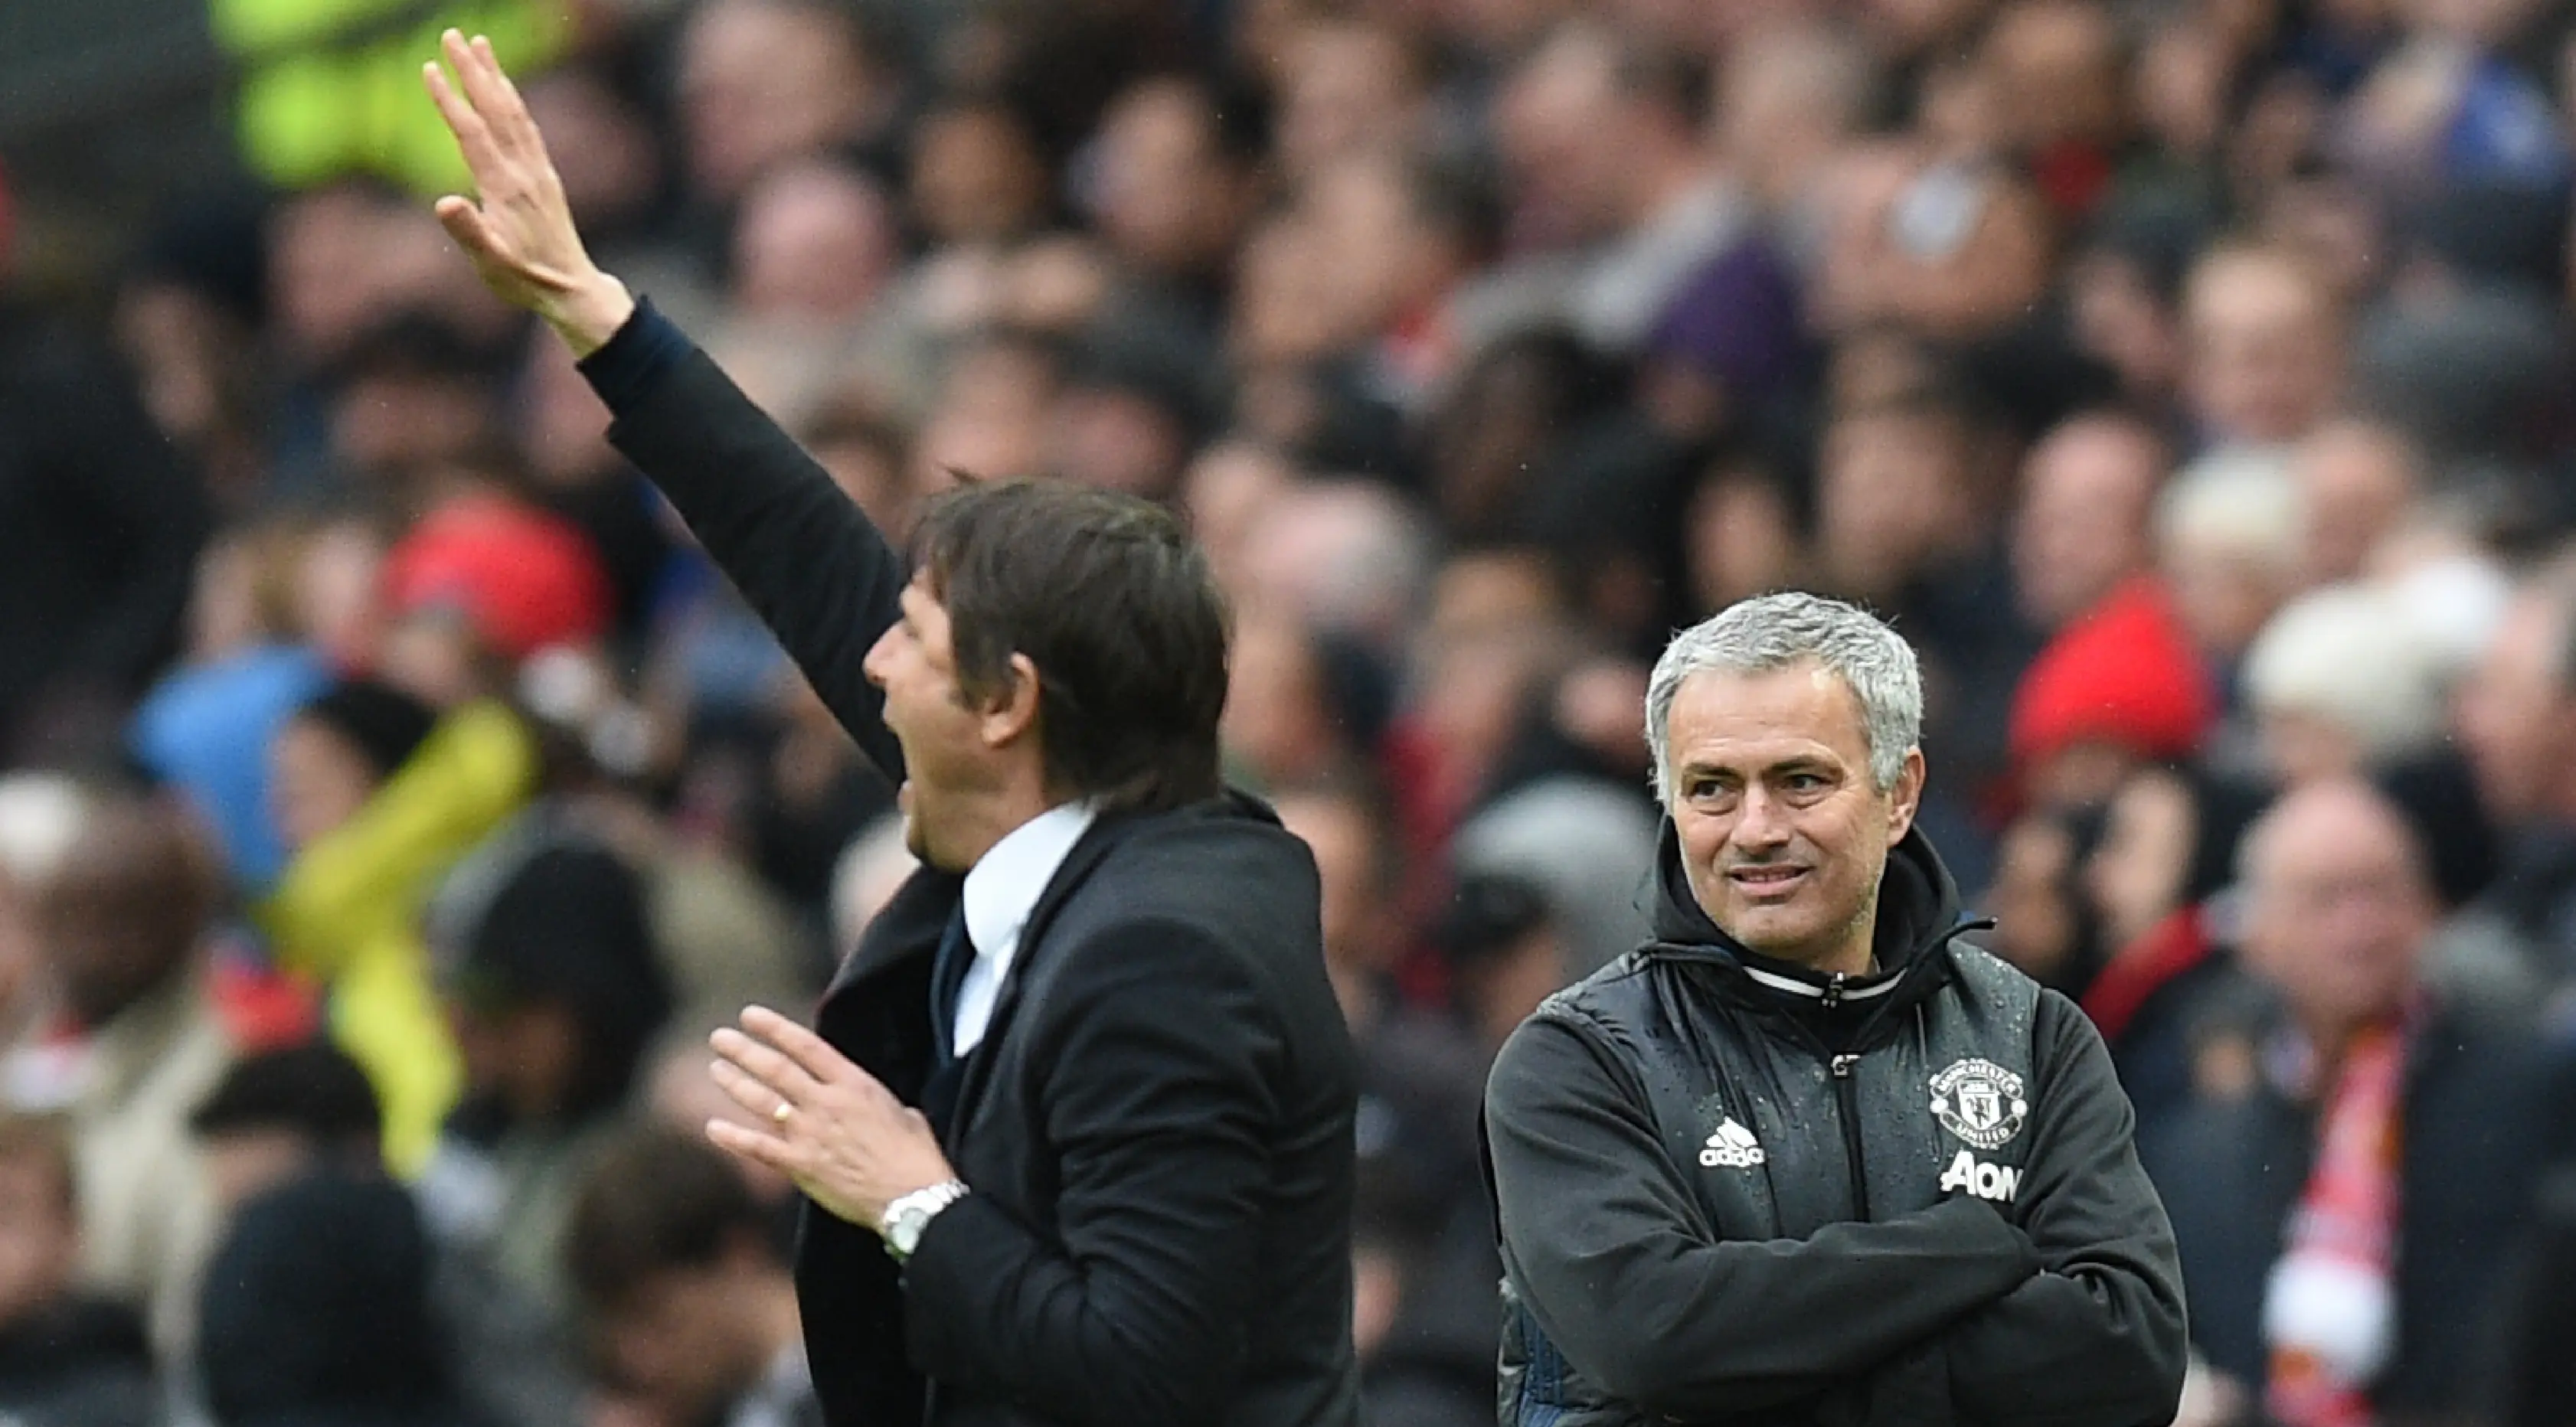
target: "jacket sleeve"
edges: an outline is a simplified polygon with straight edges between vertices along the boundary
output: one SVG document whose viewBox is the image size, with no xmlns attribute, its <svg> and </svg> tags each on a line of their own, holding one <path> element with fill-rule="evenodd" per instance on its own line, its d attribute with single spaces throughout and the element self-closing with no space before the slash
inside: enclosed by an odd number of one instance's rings
<svg viewBox="0 0 2576 1427">
<path fill-rule="evenodd" d="M 1568 1362 L 1607 1394 L 1656 1416 L 1695 1419 L 1733 1414 L 1810 1396 L 1880 1368 L 2023 1283 L 2040 1265 L 2026 1238 L 1983 1202 L 1960 1198 L 1892 1221 L 1833 1223 L 1806 1240 L 1719 1241 L 1651 1122 L 1631 1075 L 1577 1027 L 1544 1015 L 1524 1024 L 1504 1047 L 1488 1085 L 1486 1128 L 1506 1269 L 1527 1306 Z"/>
<path fill-rule="evenodd" d="M 537 750 L 524 725 L 506 707 L 486 700 L 446 714 L 419 749 L 348 823 L 297 855 L 258 915 L 283 966 L 325 982 L 341 975 L 355 951 L 386 931 L 409 932 L 438 876 L 516 812 L 536 781 Z"/>
<path fill-rule="evenodd" d="M 903 778 L 901 749 L 883 722 L 883 695 L 865 678 L 863 660 L 878 638 L 901 618 L 899 595 L 910 579 L 909 565 L 822 468 L 650 302 L 641 302 L 625 326 L 579 366 L 613 415 L 608 439 L 668 497 L 709 555 L 773 632 L 843 727 L 892 782 Z"/>
<path fill-rule="evenodd" d="M 906 1267 L 906 1333 L 916 1366 L 938 1381 L 968 1383 L 1068 1422 L 1118 1427 L 1142 1422 L 1187 1427 L 1219 1420 L 1245 1352 L 1261 1205 L 1269 1182 L 1268 1127 L 1278 1122 L 1285 1038 L 1253 968 L 1204 932 L 1166 922 L 1121 925 L 1115 955 L 1092 958 L 1099 970 L 1059 989 L 1032 1062 L 1061 1068 L 1044 1109 L 1047 1139 L 1061 1159 L 1056 1222 L 1044 1236 L 984 1196 L 970 1194 L 933 1220 Z"/>
<path fill-rule="evenodd" d="M 1959 1419 L 1984 1423 L 2046 1423 L 2074 1427 L 2130 1427 L 2171 1422 L 2181 1393 L 2187 1351 L 2184 1302 L 2177 1248 L 2165 1211 L 2133 1148 L 2134 1117 L 2100 1036 L 2072 1003 L 2049 991 L 2037 1013 L 2033 1141 L 2016 1202 L 2021 1224 L 2043 1260 L 2043 1271 L 1951 1332 L 1944 1342 Z"/>
</svg>

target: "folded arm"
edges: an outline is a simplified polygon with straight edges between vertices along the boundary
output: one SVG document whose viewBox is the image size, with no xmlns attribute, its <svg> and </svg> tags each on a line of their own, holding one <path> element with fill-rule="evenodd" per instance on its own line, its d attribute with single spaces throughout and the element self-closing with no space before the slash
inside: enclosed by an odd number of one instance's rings
<svg viewBox="0 0 2576 1427">
<path fill-rule="evenodd" d="M 1567 1361 L 1611 1396 L 1659 1416 L 1694 1418 L 1746 1411 L 1815 1395 L 1876 1369 L 2015 1289 L 2039 1267 L 2028 1241 L 1987 1205 L 1963 1199 L 1888 1222 L 1831 1224 L 1808 1239 L 1726 1243 L 1714 1237 L 1627 1074 L 1576 1028 L 1544 1017 L 1525 1024 L 1505 1047 L 1488 1086 L 1487 1127 L 1506 1266 L 1527 1306 Z"/>
<path fill-rule="evenodd" d="M 2038 1012 L 2034 1135 L 2017 1200 L 2022 1226 L 2043 1259 L 2044 1270 L 1949 1333 L 1942 1344 L 1961 1421 L 2103 1427 L 2171 1421 L 2181 1393 L 2187 1350 L 2180 1268 L 2172 1229 L 2133 1148 L 2134 1117 L 2098 1033 L 2074 1006 L 2051 993 Z"/>
</svg>

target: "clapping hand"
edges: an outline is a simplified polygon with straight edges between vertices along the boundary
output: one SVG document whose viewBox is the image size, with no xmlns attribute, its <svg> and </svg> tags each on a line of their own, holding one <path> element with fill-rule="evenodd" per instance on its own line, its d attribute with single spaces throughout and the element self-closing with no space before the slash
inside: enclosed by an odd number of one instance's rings
<svg viewBox="0 0 2576 1427">
<path fill-rule="evenodd" d="M 560 177 L 526 104 L 482 36 L 470 41 L 453 28 L 444 33 L 441 51 L 458 78 L 453 84 L 435 60 L 424 66 L 424 83 L 460 148 L 478 195 L 439 198 L 434 210 L 446 230 L 473 261 L 486 284 L 504 300 L 538 315 L 558 332 L 579 358 L 606 344 L 633 311 L 635 302 L 623 285 L 593 264 L 578 234 Z"/>
<path fill-rule="evenodd" d="M 750 1007 L 741 1016 L 742 1030 L 718 1029 L 711 1038 L 716 1082 L 753 1117 L 757 1128 L 725 1120 L 710 1120 L 706 1132 L 716 1146 L 782 1173 L 827 1213 L 878 1232 L 887 1206 L 901 1195 L 950 1180 L 954 1174 L 925 1118 L 812 1031 L 766 1008 Z"/>
</svg>

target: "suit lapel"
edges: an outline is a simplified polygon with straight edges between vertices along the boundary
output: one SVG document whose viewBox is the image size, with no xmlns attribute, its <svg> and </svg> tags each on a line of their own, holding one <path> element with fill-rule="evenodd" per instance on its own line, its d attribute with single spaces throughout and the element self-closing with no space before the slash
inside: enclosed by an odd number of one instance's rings
<svg viewBox="0 0 2576 1427">
<path fill-rule="evenodd" d="M 857 945 L 837 969 L 826 992 L 826 999 L 836 997 L 846 990 L 886 975 L 914 959 L 934 956 L 945 925 L 962 894 L 963 878 L 922 866 L 908 877 L 862 934 Z"/>
<path fill-rule="evenodd" d="M 1022 984 L 1040 952 L 1051 924 L 1074 891 L 1082 885 L 1133 824 L 1133 818 L 1103 816 L 1093 822 L 1059 866 L 1033 908 L 1001 986 L 981 1044 L 966 1060 L 953 1122 L 962 1128 L 991 1076 L 995 1056 L 984 1052 L 999 1044 L 1020 1001 Z"/>
<path fill-rule="evenodd" d="M 931 969 L 939 940 L 961 893 L 963 879 L 923 868 L 907 880 L 871 924 L 831 982 L 816 1012 L 815 1027 L 825 1040 L 908 1102 L 917 1103 L 935 1061 L 929 1011 Z"/>
</svg>

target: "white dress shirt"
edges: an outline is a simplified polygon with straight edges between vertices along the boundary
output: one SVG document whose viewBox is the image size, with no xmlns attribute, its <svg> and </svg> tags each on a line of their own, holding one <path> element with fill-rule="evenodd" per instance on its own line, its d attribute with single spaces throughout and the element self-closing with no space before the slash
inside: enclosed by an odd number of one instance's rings
<svg viewBox="0 0 2576 1427">
<path fill-rule="evenodd" d="M 962 1057 L 979 1045 L 987 1029 L 1001 989 L 1035 905 L 1067 856 L 1094 820 L 1095 810 L 1087 801 L 1062 804 L 1023 824 L 1000 840 L 966 873 L 962 895 L 965 926 L 975 955 L 960 984 L 952 1030 L 955 1054 Z"/>
</svg>

